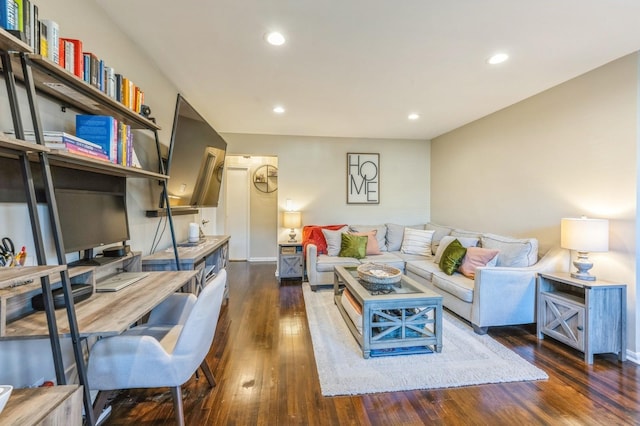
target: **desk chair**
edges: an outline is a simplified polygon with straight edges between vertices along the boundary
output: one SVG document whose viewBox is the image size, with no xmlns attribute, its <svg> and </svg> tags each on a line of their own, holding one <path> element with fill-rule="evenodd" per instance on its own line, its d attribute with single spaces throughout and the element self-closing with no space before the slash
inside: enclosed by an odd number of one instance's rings
<svg viewBox="0 0 640 426">
<path fill-rule="evenodd" d="M 90 350 L 87 375 L 90 388 L 99 392 L 94 404 L 94 411 L 98 414 L 102 411 L 110 392 L 105 392 L 119 389 L 171 387 L 177 424 L 184 426 L 181 386 L 201 367 L 210 385 L 215 387 L 215 381 L 205 359 L 213 340 L 220 311 L 227 277 L 226 270 L 221 270 L 211 283 L 204 288 L 198 297 L 185 295 L 173 295 L 154 312 L 150 316 L 150 321 L 143 325 L 134 327 L 120 335 L 101 339 Z"/>
</svg>

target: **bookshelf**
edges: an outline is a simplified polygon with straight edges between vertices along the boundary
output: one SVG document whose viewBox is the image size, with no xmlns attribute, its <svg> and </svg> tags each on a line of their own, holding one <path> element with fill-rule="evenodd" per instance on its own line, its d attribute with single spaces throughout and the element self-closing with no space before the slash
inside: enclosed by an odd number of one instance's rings
<svg viewBox="0 0 640 426">
<path fill-rule="evenodd" d="M 68 270 L 60 231 L 51 170 L 51 165 L 74 171 L 88 171 L 103 175 L 109 175 L 124 179 L 134 177 L 158 180 L 164 188 L 165 205 L 169 206 L 166 188 L 167 177 L 160 162 L 160 173 L 92 159 L 61 151 L 54 151 L 45 147 L 37 102 L 38 97 L 43 95 L 58 101 L 63 109 L 69 107 L 86 114 L 109 115 L 135 129 L 153 131 L 157 152 L 160 159 L 159 125 L 139 114 L 44 57 L 34 54 L 30 47 L 0 28 L 0 57 L 2 61 L 0 70 L 5 81 L 9 106 L 12 116 L 16 139 L 0 135 L 0 156 L 18 160 L 26 201 L 28 206 L 38 265 L 46 265 L 45 245 L 38 215 L 35 186 L 30 163 L 37 163 L 41 173 L 59 268 L 54 271 L 24 268 L 10 272 L 18 275 L 6 278 L 17 281 L 34 279 L 22 289 L 7 291 L 7 296 L 16 297 L 24 291 L 38 288 L 38 279 L 45 299 L 45 320 L 51 345 L 57 384 L 65 385 L 66 381 L 58 329 L 51 291 L 52 273 L 58 274 L 64 292 L 67 305 L 68 332 L 72 339 L 76 366 L 82 390 L 86 423 L 93 426 L 96 422 L 92 406 L 81 339 L 71 292 L 71 278 Z M 23 141 L 24 133 L 15 81 L 21 82 L 26 92 L 36 143 Z M 180 265 L 171 212 L 167 206 L 167 215 L 175 254 L 176 264 Z M 0 170 L 0 178 L 14 181 L 16 177 L 8 175 L 6 171 Z"/>
</svg>

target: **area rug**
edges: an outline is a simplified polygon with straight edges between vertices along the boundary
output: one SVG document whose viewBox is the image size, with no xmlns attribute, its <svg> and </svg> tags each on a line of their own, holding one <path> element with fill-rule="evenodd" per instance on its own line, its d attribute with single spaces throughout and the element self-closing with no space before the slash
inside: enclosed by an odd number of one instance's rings
<svg viewBox="0 0 640 426">
<path fill-rule="evenodd" d="M 469 325 L 445 311 L 443 325 L 443 348 L 441 353 L 436 353 L 380 357 L 364 359 L 360 347 L 346 325 L 333 301 L 333 291 L 311 291 L 308 283 L 303 283 L 303 292 L 322 394 L 326 396 L 359 394 L 424 389 L 457 387 L 484 384 L 548 379 L 548 375 L 487 335 L 476 335 Z"/>
</svg>

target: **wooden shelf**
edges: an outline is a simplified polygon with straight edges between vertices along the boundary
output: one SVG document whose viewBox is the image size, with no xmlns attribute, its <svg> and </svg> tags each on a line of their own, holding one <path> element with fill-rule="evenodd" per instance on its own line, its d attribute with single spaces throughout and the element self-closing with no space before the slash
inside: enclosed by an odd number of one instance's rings
<svg viewBox="0 0 640 426">
<path fill-rule="evenodd" d="M 34 152 L 49 152 L 50 149 L 37 144 L 35 142 L 31 142 L 23 141 L 11 138 L 3 134 L 0 134 L 0 150 L 6 153 L 27 152 L 27 153 Z"/>
<path fill-rule="evenodd" d="M 20 286 L 27 285 L 26 282 L 38 280 L 38 285 L 40 277 L 60 272 L 68 267 L 65 265 L 56 265 L 52 266 L 36 266 L 24 267 L 4 268 L 0 269 L 0 287 L 3 291 L 7 288 L 14 288 Z"/>
<path fill-rule="evenodd" d="M 159 130 L 160 128 L 157 124 L 132 110 L 81 79 L 42 56 L 29 53 L 27 57 L 31 67 L 33 79 L 36 90 L 45 93 L 62 102 L 64 106 L 73 107 L 88 114 L 112 116 L 136 129 L 142 129 Z M 12 67 L 17 80 L 24 81 L 20 55 L 14 54 L 12 58 Z"/>
<path fill-rule="evenodd" d="M 59 150 L 51 150 L 49 157 L 50 163 L 53 165 L 64 167 L 125 177 L 130 177 L 149 178 L 161 180 L 166 180 L 170 176 L 133 167 L 128 167 L 104 161 L 82 156 Z"/>
<path fill-rule="evenodd" d="M 12 51 L 17 52 L 21 52 L 32 53 L 33 51 L 30 46 L 20 40 L 14 36 L 4 29 L 0 28 L 0 50 L 10 52 Z"/>
</svg>

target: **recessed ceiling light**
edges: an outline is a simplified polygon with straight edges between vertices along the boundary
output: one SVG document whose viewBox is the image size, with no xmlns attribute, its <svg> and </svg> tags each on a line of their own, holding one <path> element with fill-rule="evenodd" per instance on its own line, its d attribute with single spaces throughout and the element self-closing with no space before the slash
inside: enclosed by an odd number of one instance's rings
<svg viewBox="0 0 640 426">
<path fill-rule="evenodd" d="M 487 61 L 489 64 L 494 65 L 502 63 L 508 60 L 509 56 L 508 54 L 504 53 L 499 53 L 490 57 Z"/>
<path fill-rule="evenodd" d="M 416 120 L 420 118 L 419 114 L 415 113 L 412 113 L 408 115 L 408 119 L 411 120 Z"/>
<path fill-rule="evenodd" d="M 281 33 L 277 32 L 273 32 L 267 33 L 265 37 L 268 43 L 275 46 L 279 46 L 285 43 L 285 38 Z"/>
<path fill-rule="evenodd" d="M 283 114 L 285 111 L 284 107 L 280 106 L 277 106 L 273 108 L 273 112 L 277 114 Z"/>
</svg>

